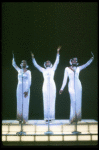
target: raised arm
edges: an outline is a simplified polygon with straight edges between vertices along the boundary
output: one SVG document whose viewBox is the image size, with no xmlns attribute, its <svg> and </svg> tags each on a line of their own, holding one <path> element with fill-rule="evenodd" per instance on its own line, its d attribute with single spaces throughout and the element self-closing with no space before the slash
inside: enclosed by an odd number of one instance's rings
<svg viewBox="0 0 99 150">
<path fill-rule="evenodd" d="M 12 65 L 18 72 L 20 69 L 16 64 L 14 57 L 14 55 L 13 53 Z"/>
<path fill-rule="evenodd" d="M 88 62 L 83 65 L 79 66 L 79 68 L 80 72 L 83 68 L 84 69 L 91 64 L 94 59 L 94 56 L 92 52 L 92 54 L 93 56 L 91 57 L 89 61 L 86 61 Z"/>
<path fill-rule="evenodd" d="M 54 69 L 52 70 L 56 70 L 57 67 L 59 63 L 59 56 L 60 58 L 59 52 L 61 48 L 60 45 L 57 49 L 57 53 L 55 62 L 52 68 Z"/>
<path fill-rule="evenodd" d="M 60 95 L 63 91 L 66 85 L 68 76 L 67 68 L 65 68 L 63 81 L 62 85 L 60 89 L 59 93 Z"/>
<path fill-rule="evenodd" d="M 44 68 L 38 65 L 34 57 L 34 55 L 35 54 L 31 53 L 32 59 L 32 61 L 35 67 L 41 72 L 45 71 L 44 70 Z"/>
</svg>

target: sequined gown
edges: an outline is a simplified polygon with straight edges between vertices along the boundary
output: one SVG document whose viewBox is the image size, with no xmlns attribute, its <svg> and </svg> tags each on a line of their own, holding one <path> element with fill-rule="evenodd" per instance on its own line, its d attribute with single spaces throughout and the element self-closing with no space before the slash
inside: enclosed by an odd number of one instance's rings
<svg viewBox="0 0 99 150">
<path fill-rule="evenodd" d="M 13 58 L 13 64 L 12 62 L 13 67 L 17 70 L 18 74 L 18 81 L 16 93 L 17 101 L 17 120 L 22 121 L 20 120 L 28 121 L 29 112 L 29 108 L 30 94 L 31 78 L 31 72 L 32 71 L 28 70 L 24 73 L 23 74 L 23 70 L 19 68 L 16 64 L 15 60 Z M 23 93 L 26 92 L 28 91 L 28 96 L 25 98 Z M 23 100 L 23 104 L 22 102 Z"/>
<path fill-rule="evenodd" d="M 34 57 L 33 60 L 32 60 L 35 67 L 41 72 L 42 72 L 44 80 L 42 90 L 43 96 L 43 100 L 44 120 L 54 120 L 55 118 L 55 108 L 56 92 L 56 86 L 54 80 L 54 74 L 56 69 L 59 62 L 59 54 L 57 54 L 55 62 L 53 66 L 54 67 L 47 67 L 46 69 L 38 65 Z"/>
<path fill-rule="evenodd" d="M 65 68 L 63 82 L 60 90 L 64 90 L 65 87 L 67 82 L 67 78 L 69 77 L 68 91 L 69 91 L 70 99 L 70 121 L 71 123 L 77 121 L 75 120 L 80 121 L 81 119 L 81 115 L 82 99 L 82 85 L 79 79 L 79 74 L 81 70 L 85 68 L 89 65 L 90 65 L 93 60 L 92 57 L 87 63 L 81 66 L 76 67 L 72 68 L 74 69 L 74 71 L 72 70 L 68 67 Z"/>
</svg>

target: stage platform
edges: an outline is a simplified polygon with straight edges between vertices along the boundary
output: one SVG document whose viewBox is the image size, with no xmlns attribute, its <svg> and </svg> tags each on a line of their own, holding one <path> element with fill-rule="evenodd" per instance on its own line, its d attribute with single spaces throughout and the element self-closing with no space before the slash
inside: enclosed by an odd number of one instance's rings
<svg viewBox="0 0 99 150">
<path fill-rule="evenodd" d="M 98 123 L 96 120 L 90 119 L 82 119 L 82 120 L 78 122 L 77 128 L 77 132 L 78 131 L 82 132 L 80 134 L 76 134 L 72 133 L 75 129 L 75 124 L 71 124 L 70 125 L 69 120 L 55 120 L 51 122 L 49 127 L 50 131 L 52 131 L 53 134 L 49 135 L 45 135 L 48 130 L 48 124 L 46 124 L 44 120 L 27 120 L 29 121 L 25 124 L 23 124 L 23 132 L 27 132 L 26 133 L 25 135 L 16 135 L 17 132 L 20 132 L 21 128 L 21 126 L 17 120 L 3 120 L 2 123 L 2 142 L 4 143 L 15 142 L 13 143 L 18 142 L 25 143 L 26 145 L 26 142 L 32 142 L 32 144 L 38 142 L 44 142 L 42 143 L 51 142 L 63 143 L 61 144 L 64 145 L 64 143 L 69 142 L 75 143 L 80 142 L 86 143 L 86 142 L 91 144 L 95 142 L 95 144 L 98 143 Z"/>
</svg>

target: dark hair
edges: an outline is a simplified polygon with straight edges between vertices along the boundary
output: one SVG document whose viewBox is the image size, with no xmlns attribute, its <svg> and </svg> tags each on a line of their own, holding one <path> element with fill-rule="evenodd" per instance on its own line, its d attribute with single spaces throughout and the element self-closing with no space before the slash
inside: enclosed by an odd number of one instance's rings
<svg viewBox="0 0 99 150">
<path fill-rule="evenodd" d="M 26 68 L 30 67 L 27 65 L 27 61 L 25 60 L 22 60 L 21 62 L 22 64 L 22 61 L 25 61 L 26 63 Z M 22 67 L 21 64 L 19 65 Z"/>
<path fill-rule="evenodd" d="M 44 61 L 44 66 L 46 69 L 46 63 L 49 61 L 50 63 L 51 68 L 52 66 L 52 64 L 49 60 L 45 62 Z"/>
</svg>

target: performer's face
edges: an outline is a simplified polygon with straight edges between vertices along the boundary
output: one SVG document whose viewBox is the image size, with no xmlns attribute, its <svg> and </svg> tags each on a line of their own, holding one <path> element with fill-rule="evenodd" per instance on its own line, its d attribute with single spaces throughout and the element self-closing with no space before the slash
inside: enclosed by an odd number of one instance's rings
<svg viewBox="0 0 99 150">
<path fill-rule="evenodd" d="M 75 65 L 77 64 L 77 58 L 73 58 L 72 60 L 72 64 Z"/>
<path fill-rule="evenodd" d="M 50 67 L 51 64 L 50 61 L 46 61 L 46 67 Z"/>
<path fill-rule="evenodd" d="M 21 64 L 22 66 L 22 68 L 26 68 L 26 64 L 27 65 L 25 60 L 22 60 Z"/>
</svg>

